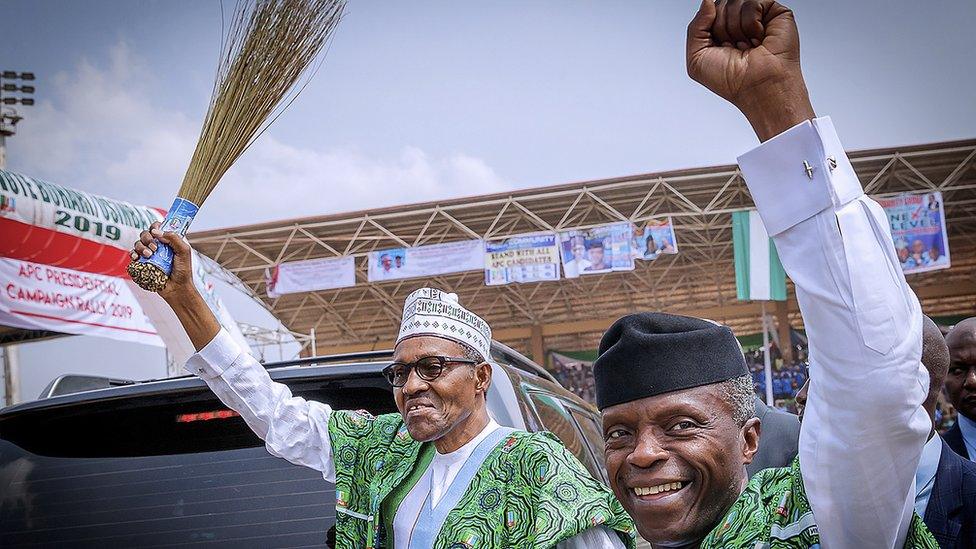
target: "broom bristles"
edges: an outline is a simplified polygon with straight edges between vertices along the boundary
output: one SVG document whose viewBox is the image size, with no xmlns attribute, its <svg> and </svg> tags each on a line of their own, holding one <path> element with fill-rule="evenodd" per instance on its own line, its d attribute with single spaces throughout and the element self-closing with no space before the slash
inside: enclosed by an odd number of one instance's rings
<svg viewBox="0 0 976 549">
<path fill-rule="evenodd" d="M 246 0 L 239 2 L 230 27 L 224 39 L 223 50 L 211 99 L 195 149 L 177 195 L 199 206 L 203 203 L 229 168 L 253 142 L 299 94 L 316 68 L 315 60 L 328 42 L 342 15 L 346 0 Z M 295 86 L 304 76 L 305 84 Z"/>
</svg>

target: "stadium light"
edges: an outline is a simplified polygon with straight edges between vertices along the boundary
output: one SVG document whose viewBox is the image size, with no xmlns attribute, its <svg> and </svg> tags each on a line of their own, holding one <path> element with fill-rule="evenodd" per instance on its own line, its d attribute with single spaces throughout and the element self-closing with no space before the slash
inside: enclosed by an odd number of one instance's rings
<svg viewBox="0 0 976 549">
<path fill-rule="evenodd" d="M 15 105 L 32 106 L 36 103 L 33 97 L 25 97 L 35 93 L 35 85 L 19 85 L 13 81 L 19 80 L 24 81 L 32 81 L 36 79 L 34 72 L 20 72 L 3 69 L 0 73 L 0 80 L 6 80 L 0 84 L 0 94 L 6 91 L 6 96 L 0 97 L 0 105 Z M 6 138 L 14 135 L 16 131 L 16 125 L 24 118 L 12 109 L 0 110 L 0 170 L 6 167 Z M 12 93 L 18 93 L 23 96 L 9 95 Z"/>
</svg>

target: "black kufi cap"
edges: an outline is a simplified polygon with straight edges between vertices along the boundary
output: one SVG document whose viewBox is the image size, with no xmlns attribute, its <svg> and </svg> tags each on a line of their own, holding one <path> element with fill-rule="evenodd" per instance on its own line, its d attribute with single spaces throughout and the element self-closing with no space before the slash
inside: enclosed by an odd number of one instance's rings
<svg viewBox="0 0 976 549">
<path fill-rule="evenodd" d="M 594 372 L 597 405 L 599 409 L 651 396 L 729 380 L 749 373 L 739 343 L 729 328 L 702 319 L 662 313 L 638 313 L 618 319 L 604 335 L 600 344 L 598 357 L 594 363 Z"/>
</svg>

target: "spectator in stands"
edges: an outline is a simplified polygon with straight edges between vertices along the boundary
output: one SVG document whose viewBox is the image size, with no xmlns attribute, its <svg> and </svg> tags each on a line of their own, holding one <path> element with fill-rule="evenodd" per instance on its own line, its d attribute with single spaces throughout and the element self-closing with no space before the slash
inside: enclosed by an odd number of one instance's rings
<svg viewBox="0 0 976 549">
<path fill-rule="evenodd" d="M 971 460 L 976 460 L 976 316 L 959 322 L 949 333 L 946 338 L 951 360 L 945 382 L 946 392 L 957 413 L 957 424 L 946 432 L 944 438 L 951 448 L 958 454 Z"/>
<path fill-rule="evenodd" d="M 923 317 L 923 345 L 921 361 L 930 374 L 929 393 L 923 405 L 933 421 L 933 428 L 923 450 L 916 474 L 916 494 L 915 508 L 942 548 L 976 548 L 976 465 L 952 451 L 935 429 L 935 416 L 936 406 L 950 362 L 949 352 L 940 330 L 930 318 Z"/>
</svg>

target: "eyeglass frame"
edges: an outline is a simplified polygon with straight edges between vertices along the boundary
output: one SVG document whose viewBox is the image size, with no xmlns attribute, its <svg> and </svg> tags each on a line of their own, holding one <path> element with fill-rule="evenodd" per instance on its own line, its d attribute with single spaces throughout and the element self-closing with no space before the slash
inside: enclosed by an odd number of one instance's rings
<svg viewBox="0 0 976 549">
<path fill-rule="evenodd" d="M 419 378 L 426 382 L 431 382 L 436 380 L 443 374 L 445 369 L 448 364 L 461 364 L 480 365 L 486 361 L 459 357 L 454 357 L 435 355 L 423 357 L 411 363 L 399 362 L 393 362 L 382 370 L 382 374 L 391 385 L 395 388 L 400 388 L 404 387 L 409 379 L 410 372 L 415 370 L 418 363 L 432 358 L 437 360 L 439 367 L 437 374 L 429 378 L 421 374 L 419 370 L 416 370 Z M 397 366 L 402 366 L 405 370 L 404 380 L 402 384 L 398 385 L 394 382 L 392 375 L 392 369 Z"/>
</svg>

